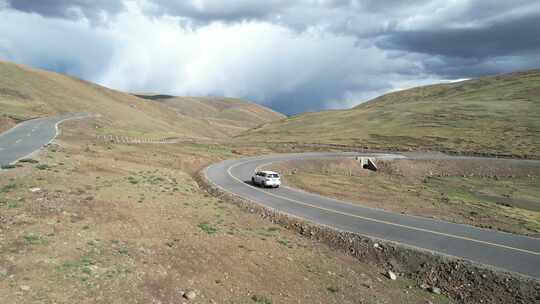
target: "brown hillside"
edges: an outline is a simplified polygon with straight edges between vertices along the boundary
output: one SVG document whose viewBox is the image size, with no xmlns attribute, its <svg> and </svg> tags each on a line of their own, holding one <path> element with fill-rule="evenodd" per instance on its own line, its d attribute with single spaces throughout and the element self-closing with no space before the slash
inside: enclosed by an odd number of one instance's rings
<svg viewBox="0 0 540 304">
<path fill-rule="evenodd" d="M 283 116 L 261 106 L 239 100 L 211 98 L 176 98 L 166 102 L 153 102 L 72 77 L 7 62 L 0 61 L 0 131 L 10 128 L 18 121 L 69 112 L 88 112 L 99 115 L 96 119 L 96 133 L 101 134 L 112 134 L 136 137 L 157 138 L 170 137 L 219 139 L 227 135 L 231 135 L 263 123 L 283 118 Z M 172 106 L 177 111 L 171 111 Z"/>
</svg>

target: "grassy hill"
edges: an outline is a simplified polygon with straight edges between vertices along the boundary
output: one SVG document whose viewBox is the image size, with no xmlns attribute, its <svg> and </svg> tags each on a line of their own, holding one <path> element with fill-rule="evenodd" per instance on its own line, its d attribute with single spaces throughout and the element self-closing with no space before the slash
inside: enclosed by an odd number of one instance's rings
<svg viewBox="0 0 540 304">
<path fill-rule="evenodd" d="M 194 124 L 205 130 L 207 136 L 215 137 L 232 136 L 262 124 L 286 118 L 283 114 L 278 113 L 257 104 L 234 98 L 216 97 L 178 97 L 166 95 L 136 95 L 136 96 L 163 104 L 175 110 L 179 119 L 183 124 L 188 125 Z"/>
<path fill-rule="evenodd" d="M 193 179 L 193 174 L 210 163 L 237 156 L 243 150 L 213 143 L 224 136 L 282 116 L 265 108 L 238 100 L 210 98 L 175 98 L 164 96 L 140 98 L 65 76 L 7 63 L 0 63 L 0 128 L 7 128 L 20 120 L 57 113 L 86 111 L 102 115 L 94 119 L 66 121 L 59 138 L 33 157 L 34 162 L 22 162 L 13 168 L 1 171 L 0 180 L 0 299 L 13 299 L 18 303 L 35 303 L 37 299 L 49 303 L 95 303 L 97 295 L 104 303 L 126 303 L 139 302 L 180 303 L 185 292 L 195 293 L 198 298 L 189 302 L 252 303 L 356 303 L 360 297 L 371 302 L 388 302 L 403 295 L 404 286 L 410 286 L 405 302 L 410 303 L 431 302 L 441 304 L 451 303 L 446 295 L 434 295 L 418 287 L 416 279 L 402 277 L 397 281 L 381 279 L 386 267 L 356 259 L 321 243 L 267 221 L 222 198 L 213 197 Z M 127 145 L 98 139 L 94 133 L 140 136 L 214 137 L 213 141 L 170 145 Z M 259 154 L 267 148 L 249 147 L 249 153 Z M 28 191 L 35 186 L 39 191 Z"/>
<path fill-rule="evenodd" d="M 97 120 L 97 132 L 104 134 L 153 137 L 218 138 L 256 126 L 257 121 L 266 122 L 282 118 L 283 116 L 261 106 L 239 100 L 218 100 L 214 106 L 211 99 L 201 98 L 200 103 L 197 98 L 179 99 L 184 101 L 176 107 L 176 99 L 162 103 L 149 101 L 129 94 L 113 90 L 75 78 L 60 74 L 0 61 L 0 132 L 13 126 L 16 122 L 32 118 L 62 113 L 83 111 L 101 115 Z M 171 107 L 182 108 L 185 114 L 180 117 L 176 111 L 171 111 Z M 211 119 L 206 119 L 204 113 L 208 109 L 216 109 L 210 113 Z M 202 104 L 206 104 L 207 109 L 200 109 Z M 217 132 L 216 129 L 227 130 Z M 191 114 L 198 111 L 199 115 Z M 250 113 L 242 116 L 241 113 Z"/>
<path fill-rule="evenodd" d="M 455 83 L 426 86 L 387 94 L 348 110 L 326 111 L 296 115 L 284 121 L 274 122 L 249 131 L 237 137 L 238 141 L 288 142 L 307 144 L 335 144 L 358 147 L 406 150 L 430 150 L 460 153 L 478 153 L 540 158 L 540 70 L 528 71 L 487 77 Z"/>
</svg>

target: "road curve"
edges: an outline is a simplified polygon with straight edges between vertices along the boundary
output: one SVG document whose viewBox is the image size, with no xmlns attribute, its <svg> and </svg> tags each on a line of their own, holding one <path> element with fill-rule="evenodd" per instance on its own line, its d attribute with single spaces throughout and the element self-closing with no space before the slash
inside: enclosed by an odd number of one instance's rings
<svg viewBox="0 0 540 304">
<path fill-rule="evenodd" d="M 0 134 L 0 166 L 11 164 L 22 158 L 26 157 L 52 141 L 58 134 L 58 125 L 65 120 L 89 117 L 88 113 L 78 113 L 74 114 L 67 114 L 58 116 L 34 119 L 23 122 L 17 125 L 4 133 Z"/>
<path fill-rule="evenodd" d="M 374 156 L 378 158 L 404 158 L 404 156 L 393 154 L 339 153 L 303 153 L 301 154 L 282 154 L 223 161 L 206 168 L 204 173 L 209 181 L 225 191 L 253 201 L 263 206 L 317 223 L 345 231 L 352 232 L 371 237 L 399 243 L 411 247 L 419 248 L 442 254 L 461 258 L 492 267 L 540 279 L 540 239 L 517 235 L 414 216 L 403 215 L 324 197 L 285 186 L 277 189 L 262 189 L 249 184 L 251 176 L 257 167 L 288 160 L 316 158 L 326 158 L 364 156 Z"/>
</svg>

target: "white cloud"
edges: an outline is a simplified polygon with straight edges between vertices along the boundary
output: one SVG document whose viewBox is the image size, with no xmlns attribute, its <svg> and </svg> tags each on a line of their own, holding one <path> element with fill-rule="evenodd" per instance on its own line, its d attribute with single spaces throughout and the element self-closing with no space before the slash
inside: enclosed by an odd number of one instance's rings
<svg viewBox="0 0 540 304">
<path fill-rule="evenodd" d="M 231 1 L 199 0 L 176 2 L 153 0 L 112 1 L 106 10 L 87 1 L 80 7 L 67 0 L 52 0 L 56 9 L 26 0 L 20 9 L 0 8 L 0 58 L 67 73 L 118 89 L 129 91 L 145 91 L 181 95 L 224 95 L 251 99 L 288 113 L 351 106 L 388 91 L 437 82 L 443 79 L 468 77 L 488 72 L 526 68 L 540 61 L 533 42 L 523 34 L 520 41 L 508 48 L 495 33 L 490 32 L 490 24 L 500 22 L 499 29 L 513 39 L 513 26 L 538 24 L 530 13 L 526 14 L 530 18 L 519 24 L 502 22 L 495 16 L 525 16 L 524 9 L 538 7 L 524 0 L 514 7 L 499 1 L 484 3 L 465 1 L 420 0 L 383 2 L 375 1 L 308 0 L 288 1 L 279 0 L 262 2 L 242 0 Z M 66 9 L 80 10 L 79 18 L 67 18 Z M 478 33 L 470 29 L 483 28 Z"/>
<path fill-rule="evenodd" d="M 150 91 L 180 95 L 222 95 L 249 98 L 282 109 L 292 108 L 313 110 L 328 107 L 342 107 L 350 104 L 349 100 L 337 101 L 350 93 L 349 86 L 357 91 L 370 90 L 374 87 L 392 88 L 389 84 L 381 84 L 381 73 L 411 67 L 410 63 L 398 57 L 387 56 L 385 52 L 370 45 L 362 46 L 355 37 L 331 34 L 314 28 L 300 33 L 285 27 L 267 22 L 249 21 L 230 24 L 215 22 L 194 29 L 180 26 L 178 17 L 151 18 L 145 15 L 134 5 L 129 10 L 117 16 L 115 22 L 109 25 L 109 34 L 115 37 L 111 66 L 95 80 L 104 85 L 130 91 Z M 333 102 L 326 98 L 335 98 Z"/>
</svg>

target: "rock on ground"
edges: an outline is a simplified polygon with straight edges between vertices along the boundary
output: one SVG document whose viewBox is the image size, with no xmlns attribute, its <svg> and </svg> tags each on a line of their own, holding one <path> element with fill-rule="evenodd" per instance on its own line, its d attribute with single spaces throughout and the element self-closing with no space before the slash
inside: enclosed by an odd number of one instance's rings
<svg viewBox="0 0 540 304">
<path fill-rule="evenodd" d="M 193 300 L 192 299 L 196 298 L 197 294 L 192 290 L 188 290 L 190 291 L 185 292 L 184 297 L 189 300 Z"/>
</svg>

